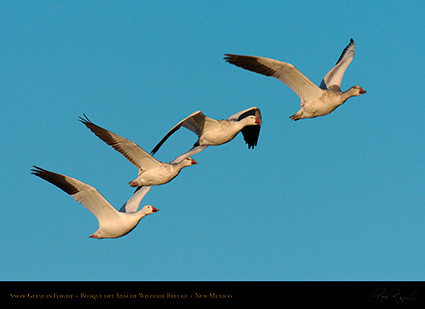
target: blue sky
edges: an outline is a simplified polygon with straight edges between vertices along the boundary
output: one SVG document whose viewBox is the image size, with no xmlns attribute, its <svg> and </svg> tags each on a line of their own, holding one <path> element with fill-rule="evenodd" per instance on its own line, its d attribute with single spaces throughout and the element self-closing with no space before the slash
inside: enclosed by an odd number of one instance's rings
<svg viewBox="0 0 425 309">
<path fill-rule="evenodd" d="M 425 64 L 423 60 L 425 3 L 419 2 L 356 1 L 352 3 L 329 1 L 325 5 L 316 1 L 274 1 L 260 2 L 230 1 L 2 1 L 0 5 L 1 128 L 3 145 L 0 196 L 1 239 L 0 272 L 2 280 L 280 280 L 423 280 L 425 276 L 425 256 L 424 123 L 425 105 L 421 93 Z M 153 188 L 142 202 L 160 208 L 159 212 L 143 219 L 137 228 L 124 238 L 110 240 L 96 240 L 87 238 L 97 229 L 97 219 L 82 206 L 56 187 L 30 174 L 32 164 L 79 179 L 97 188 L 118 209 L 134 191 L 127 184 L 138 172 L 125 158 L 101 141 L 77 120 L 84 113 L 95 123 L 134 141 L 150 151 L 169 129 L 182 118 L 199 109 L 212 118 L 222 119 L 250 106 L 259 106 L 264 119 L 257 148 L 249 151 L 240 135 L 228 144 L 210 148 L 193 157 L 200 164 L 186 169 L 170 183 Z M 357 42 L 355 56 L 343 79 L 342 90 L 359 84 L 368 94 L 351 99 L 328 116 L 294 122 L 287 118 L 299 109 L 299 98 L 280 81 L 240 69 L 223 61 L 223 53 L 265 56 L 292 63 L 317 84 L 334 64 L 351 37 Z M 197 138 L 190 131 L 181 130 L 168 140 L 156 155 L 159 160 L 169 161 L 190 148 Z"/>
</svg>

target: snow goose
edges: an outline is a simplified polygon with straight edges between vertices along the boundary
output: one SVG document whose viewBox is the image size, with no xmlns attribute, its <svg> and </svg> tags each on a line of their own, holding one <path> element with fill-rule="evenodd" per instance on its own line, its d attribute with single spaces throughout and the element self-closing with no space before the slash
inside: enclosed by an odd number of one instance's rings
<svg viewBox="0 0 425 309">
<path fill-rule="evenodd" d="M 256 107 L 251 107 L 235 114 L 224 120 L 215 120 L 204 115 L 201 111 L 197 111 L 188 116 L 175 125 L 162 139 L 154 148 L 151 152 L 151 154 L 155 154 L 166 140 L 174 133 L 183 126 L 196 134 L 198 138 L 192 149 L 177 158 L 180 159 L 186 156 L 190 156 L 203 150 L 209 146 L 221 145 L 230 141 L 241 131 L 245 141 L 248 145 L 248 149 L 253 148 L 257 145 L 262 119 L 260 110 Z"/>
<path fill-rule="evenodd" d="M 137 211 L 138 207 L 146 193 L 149 191 L 150 187 L 143 187 L 135 193 L 123 207 L 121 211 L 117 211 L 98 191 L 97 189 L 87 184 L 68 176 L 51 172 L 34 165 L 34 169 L 31 170 L 33 174 L 53 184 L 68 194 L 85 207 L 96 216 L 99 224 L 98 230 L 89 237 L 98 239 L 107 238 L 117 238 L 125 235 L 132 231 L 138 224 L 142 218 L 158 211 L 158 209 L 150 205 L 144 206 L 141 210 Z"/>
<path fill-rule="evenodd" d="M 295 92 L 301 98 L 301 109 L 289 118 L 296 120 L 307 118 L 313 118 L 326 115 L 330 113 L 351 97 L 361 95 L 367 92 L 359 86 L 354 86 L 342 93 L 340 88 L 342 79 L 348 66 L 351 62 L 354 56 L 355 46 L 353 39 L 350 39 L 350 42 L 343 51 L 335 66 L 326 74 L 321 83 L 319 88 L 304 75 L 292 64 L 268 58 L 253 56 L 246 56 L 230 54 L 225 54 L 225 59 L 228 63 L 233 64 L 242 68 L 279 79 Z"/>
<path fill-rule="evenodd" d="M 195 165 L 197 162 L 188 156 L 180 156 L 169 163 L 161 162 L 157 160 L 135 143 L 101 127 L 96 125 L 92 122 L 84 115 L 85 118 L 80 117 L 79 120 L 97 136 L 124 156 L 134 165 L 139 169 L 138 177 L 134 180 L 129 182 L 130 186 L 135 187 L 144 186 L 159 185 L 167 183 L 176 177 L 184 167 Z"/>
</svg>

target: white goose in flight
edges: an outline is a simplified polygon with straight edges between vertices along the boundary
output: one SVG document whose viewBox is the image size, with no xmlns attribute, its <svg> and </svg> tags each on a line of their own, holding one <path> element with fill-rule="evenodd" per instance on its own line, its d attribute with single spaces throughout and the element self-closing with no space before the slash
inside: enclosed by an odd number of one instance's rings
<svg viewBox="0 0 425 309">
<path fill-rule="evenodd" d="M 227 62 L 248 70 L 268 76 L 274 77 L 282 81 L 300 97 L 301 101 L 301 109 L 295 114 L 289 117 L 293 120 L 297 120 L 307 118 L 313 118 L 326 115 L 330 113 L 351 97 L 361 95 L 367 92 L 359 86 L 354 86 L 342 93 L 340 87 L 343 76 L 348 66 L 354 57 L 355 45 L 352 38 L 350 42 L 343 51 L 335 66 L 326 74 L 321 83 L 320 87 L 317 86 L 304 75 L 292 64 L 268 58 L 253 56 L 248 56 L 229 54 L 225 54 L 225 59 Z"/>
<path fill-rule="evenodd" d="M 129 161 L 139 169 L 138 177 L 129 183 L 131 187 L 158 185 L 164 184 L 169 182 L 179 174 L 182 168 L 197 164 L 197 162 L 188 156 L 180 156 L 169 163 L 161 162 L 157 160 L 135 143 L 114 133 L 94 124 L 84 115 L 85 118 L 80 117 L 79 120 L 96 135 L 102 140 L 126 157 Z"/>
<path fill-rule="evenodd" d="M 155 154 L 166 140 L 181 127 L 185 127 L 196 134 L 198 138 L 192 149 L 175 159 L 180 160 L 185 157 L 198 153 L 210 146 L 215 146 L 227 143 L 233 139 L 241 131 L 248 148 L 253 148 L 257 145 L 262 119 L 260 110 L 256 107 L 251 107 L 235 114 L 224 120 L 216 120 L 206 116 L 200 111 L 196 111 L 182 120 L 173 127 L 152 150 L 150 154 Z"/>
<path fill-rule="evenodd" d="M 99 224 L 98 230 L 89 237 L 98 239 L 107 238 L 117 238 L 125 235 L 132 231 L 138 224 L 142 218 L 158 211 L 158 209 L 150 205 L 144 206 L 141 210 L 137 210 L 143 198 L 151 187 L 143 187 L 134 194 L 127 202 L 119 212 L 99 193 L 97 189 L 87 184 L 68 176 L 51 172 L 36 166 L 35 165 L 31 173 L 53 184 L 68 194 L 85 207 L 96 216 Z"/>
</svg>

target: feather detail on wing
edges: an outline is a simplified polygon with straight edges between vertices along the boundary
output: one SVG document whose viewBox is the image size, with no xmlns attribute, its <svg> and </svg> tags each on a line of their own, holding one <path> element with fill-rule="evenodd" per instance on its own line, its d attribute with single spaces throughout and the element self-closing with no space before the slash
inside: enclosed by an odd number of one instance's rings
<svg viewBox="0 0 425 309">
<path fill-rule="evenodd" d="M 346 70 L 353 59 L 354 55 L 355 47 L 354 39 L 350 39 L 350 43 L 346 46 L 338 60 L 336 64 L 325 76 L 320 84 L 320 88 L 325 89 L 332 89 L 338 91 L 340 90 L 342 79 Z"/>
<path fill-rule="evenodd" d="M 134 165 L 140 170 L 144 170 L 158 167 L 160 164 L 160 162 L 154 158 L 148 153 L 135 143 L 129 140 L 114 133 L 94 124 L 84 115 L 85 118 L 80 117 L 79 120 L 85 125 L 97 136 L 106 143 L 111 146 L 125 157 Z"/>
<path fill-rule="evenodd" d="M 99 193 L 97 189 L 72 177 L 48 171 L 39 167 L 35 166 L 31 173 L 51 183 L 73 197 L 76 201 L 80 203 L 96 216 L 98 220 L 104 219 L 109 220 L 117 217 L 117 210 Z"/>
<path fill-rule="evenodd" d="M 125 204 L 121 207 L 120 212 L 133 213 L 137 212 L 140 204 L 147 193 L 148 193 L 152 186 L 140 186 L 142 187 L 138 187 L 134 193 Z"/>
<path fill-rule="evenodd" d="M 175 125 L 161 140 L 153 149 L 151 152 L 152 155 L 156 153 L 162 145 L 169 137 L 183 126 L 193 132 L 199 137 L 202 133 L 208 121 L 212 120 L 211 118 L 207 117 L 200 111 L 196 111 L 185 118 Z"/>
<path fill-rule="evenodd" d="M 268 76 L 274 77 L 280 80 L 284 83 L 300 97 L 304 101 L 308 101 L 321 96 L 323 91 L 303 74 L 292 64 L 276 60 L 269 58 L 253 56 L 245 56 L 241 55 L 225 54 L 226 57 L 224 58 L 227 62 L 251 71 Z"/>
</svg>

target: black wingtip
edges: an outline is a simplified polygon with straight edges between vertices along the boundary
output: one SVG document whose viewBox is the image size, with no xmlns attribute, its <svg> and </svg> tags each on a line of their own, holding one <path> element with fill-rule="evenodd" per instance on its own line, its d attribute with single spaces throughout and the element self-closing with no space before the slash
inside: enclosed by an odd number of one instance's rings
<svg viewBox="0 0 425 309">
<path fill-rule="evenodd" d="M 79 192 L 79 191 L 76 187 L 71 184 L 66 180 L 66 176 L 52 172 L 49 171 L 34 165 L 32 166 L 35 167 L 31 170 L 31 174 L 32 174 L 45 180 L 56 186 L 65 192 L 70 195 L 73 195 Z"/>
<path fill-rule="evenodd" d="M 247 126 L 243 129 L 242 130 L 242 134 L 245 141 L 248 146 L 248 149 L 254 149 L 257 145 L 259 138 L 260 131 L 261 127 L 260 125 L 255 125 L 257 126 Z"/>
<path fill-rule="evenodd" d="M 155 154 L 159 149 L 158 145 L 154 147 L 154 148 L 150 153 L 152 156 L 155 155 Z"/>
<path fill-rule="evenodd" d="M 92 123 L 88 117 L 87 117 L 85 113 L 83 113 L 83 117 L 81 117 L 81 116 L 77 119 L 81 122 L 86 125 L 90 123 Z"/>
<path fill-rule="evenodd" d="M 33 165 L 33 168 L 31 170 L 31 174 L 38 176 L 39 176 L 41 172 L 45 171 L 45 170 L 35 165 Z"/>
<path fill-rule="evenodd" d="M 225 56 L 223 58 L 225 61 L 229 63 L 234 64 L 234 63 L 237 59 L 238 56 L 233 54 L 224 54 Z"/>
</svg>

